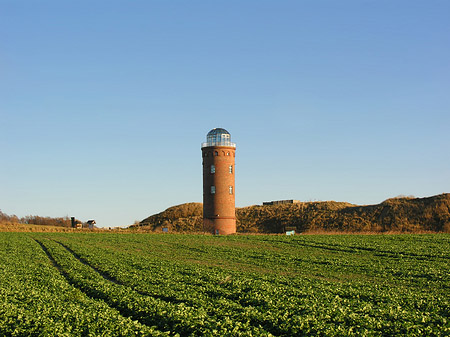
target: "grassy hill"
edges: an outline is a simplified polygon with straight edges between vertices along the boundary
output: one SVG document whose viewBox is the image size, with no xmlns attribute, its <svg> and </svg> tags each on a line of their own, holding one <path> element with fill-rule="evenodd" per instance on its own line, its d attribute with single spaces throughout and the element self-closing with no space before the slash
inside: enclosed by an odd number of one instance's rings
<svg viewBox="0 0 450 337">
<path fill-rule="evenodd" d="M 162 231 L 162 228 L 168 228 L 172 231 L 179 232 L 199 232 L 203 231 L 203 221 L 202 217 L 203 213 L 203 208 L 202 203 L 187 203 L 171 207 L 160 213 L 152 215 L 141 221 L 138 226 L 130 226 L 130 228 L 140 228 L 152 231 Z"/>
<path fill-rule="evenodd" d="M 427 231 L 436 232 L 450 232 L 450 193 L 424 198 L 393 198 L 376 205 L 359 206 L 344 202 L 325 201 L 321 202 L 306 202 L 291 204 L 252 206 L 236 209 L 237 231 L 245 233 L 281 233 L 288 229 L 294 229 L 298 232 L 319 232 L 323 231 L 338 232 L 419 232 Z M 139 228 L 155 231 L 159 231 L 166 226 L 172 232 L 202 232 L 202 203 L 188 203 L 172 207 L 160 213 L 151 216 L 140 222 Z"/>
</svg>

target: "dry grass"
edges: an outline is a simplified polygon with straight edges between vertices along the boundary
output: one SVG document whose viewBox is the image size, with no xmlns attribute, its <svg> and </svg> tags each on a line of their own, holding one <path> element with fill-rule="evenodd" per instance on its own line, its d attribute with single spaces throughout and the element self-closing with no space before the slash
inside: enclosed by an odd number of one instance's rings
<svg viewBox="0 0 450 337">
<path fill-rule="evenodd" d="M 0 223 L 0 232 L 107 232 L 103 229 L 93 229 L 93 230 L 85 228 L 81 229 L 77 229 L 69 227 L 53 226 L 48 226 L 28 224 L 12 223 Z"/>
<path fill-rule="evenodd" d="M 399 197 L 388 199 L 377 205 L 358 206 L 343 202 L 326 201 L 322 202 L 309 202 L 264 206 L 252 206 L 236 209 L 237 232 L 247 234 L 259 234 L 283 233 L 288 229 L 295 229 L 297 233 L 312 234 L 348 234 L 355 233 L 372 234 L 433 233 L 446 232 L 450 233 L 450 194 L 442 194 L 427 198 Z M 164 226 L 171 232 L 202 233 L 202 203 L 190 203 L 172 207 L 163 212 L 149 217 L 141 222 L 141 230 L 160 232 Z"/>
</svg>

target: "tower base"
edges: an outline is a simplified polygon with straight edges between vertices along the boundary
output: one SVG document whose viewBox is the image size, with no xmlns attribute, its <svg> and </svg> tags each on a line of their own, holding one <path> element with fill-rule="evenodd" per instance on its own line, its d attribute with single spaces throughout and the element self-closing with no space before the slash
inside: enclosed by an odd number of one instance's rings
<svg viewBox="0 0 450 337">
<path fill-rule="evenodd" d="M 224 235 L 235 234 L 236 232 L 236 219 L 234 218 L 214 218 L 212 219 L 208 218 L 204 218 L 203 221 L 204 230 L 207 232 L 217 235 Z"/>
</svg>

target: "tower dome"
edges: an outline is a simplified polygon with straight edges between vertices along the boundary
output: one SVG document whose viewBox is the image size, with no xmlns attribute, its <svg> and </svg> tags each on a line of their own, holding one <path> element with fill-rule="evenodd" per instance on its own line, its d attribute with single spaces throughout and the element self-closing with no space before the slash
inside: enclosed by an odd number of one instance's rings
<svg viewBox="0 0 450 337">
<path fill-rule="evenodd" d="M 219 146 L 227 146 L 236 147 L 235 143 L 231 143 L 231 137 L 230 133 L 226 130 L 222 128 L 215 128 L 208 132 L 207 137 L 207 142 L 202 144 L 202 147 Z"/>
</svg>

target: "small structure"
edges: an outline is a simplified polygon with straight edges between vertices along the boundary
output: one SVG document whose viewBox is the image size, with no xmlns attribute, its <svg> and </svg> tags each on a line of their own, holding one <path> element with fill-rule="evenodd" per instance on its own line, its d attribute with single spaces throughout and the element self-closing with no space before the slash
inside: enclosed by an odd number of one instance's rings
<svg viewBox="0 0 450 337">
<path fill-rule="evenodd" d="M 300 203 L 300 201 L 299 200 L 295 200 L 292 199 L 288 200 L 281 200 L 275 201 L 263 202 L 263 205 L 272 205 L 287 204 L 291 204 Z"/>
<path fill-rule="evenodd" d="M 296 233 L 297 228 L 296 226 L 292 226 L 284 225 L 284 231 L 288 236 L 291 235 L 295 235 Z"/>
<path fill-rule="evenodd" d="M 76 219 L 75 217 L 71 217 L 71 228 L 76 229 L 81 229 L 85 226 L 84 225 L 81 221 Z"/>
<path fill-rule="evenodd" d="M 96 224 L 95 220 L 88 220 L 86 224 L 87 224 L 89 229 L 93 229 L 95 224 Z"/>
</svg>

